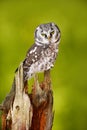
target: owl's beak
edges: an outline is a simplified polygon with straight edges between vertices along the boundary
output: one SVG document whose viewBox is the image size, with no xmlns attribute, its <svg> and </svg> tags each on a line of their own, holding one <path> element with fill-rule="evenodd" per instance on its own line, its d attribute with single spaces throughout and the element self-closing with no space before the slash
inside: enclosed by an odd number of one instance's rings
<svg viewBox="0 0 87 130">
<path fill-rule="evenodd" d="M 48 40 L 50 41 L 51 40 L 51 36 L 48 36 Z"/>
</svg>

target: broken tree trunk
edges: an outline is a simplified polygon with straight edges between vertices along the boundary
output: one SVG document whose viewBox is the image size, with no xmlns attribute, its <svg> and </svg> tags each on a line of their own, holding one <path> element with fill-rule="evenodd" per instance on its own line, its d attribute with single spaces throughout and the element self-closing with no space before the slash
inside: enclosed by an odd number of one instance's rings
<svg viewBox="0 0 87 130">
<path fill-rule="evenodd" d="M 15 76 L 16 91 L 15 96 L 10 108 L 9 112 L 7 113 L 2 108 L 4 108 L 4 106 L 0 106 L 0 109 L 2 109 L 3 112 L 2 117 L 2 130 L 37 130 L 52 130 L 53 118 L 53 94 L 51 86 L 50 71 L 51 70 L 44 72 L 44 80 L 43 82 L 39 84 L 38 78 L 35 74 L 34 80 L 34 84 L 32 88 L 32 91 L 29 95 L 28 93 L 27 84 L 26 86 L 23 82 L 23 69 L 22 64 L 21 64 L 18 70 L 18 71 Z M 5 109 L 6 111 L 6 108 Z"/>
<path fill-rule="evenodd" d="M 16 92 L 13 104 L 12 105 L 11 109 L 8 114 L 7 119 L 9 119 L 9 115 L 12 120 L 12 130 L 29 130 L 30 126 L 31 126 L 32 116 L 32 108 L 30 100 L 28 94 L 26 93 L 23 81 L 23 71 L 22 64 L 16 74 L 15 79 L 16 88 Z"/>
</svg>

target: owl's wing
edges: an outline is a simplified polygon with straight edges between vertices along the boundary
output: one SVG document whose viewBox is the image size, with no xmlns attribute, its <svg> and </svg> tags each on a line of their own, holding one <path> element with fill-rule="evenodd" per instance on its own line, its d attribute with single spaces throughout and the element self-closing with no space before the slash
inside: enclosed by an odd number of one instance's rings
<svg viewBox="0 0 87 130">
<path fill-rule="evenodd" d="M 23 67 L 24 71 L 28 71 L 26 70 L 33 64 L 40 59 L 42 50 L 42 46 L 39 46 L 35 44 L 33 44 L 29 50 L 28 50 L 25 58 L 23 62 Z M 18 71 L 18 67 L 15 71 L 16 73 Z"/>
<path fill-rule="evenodd" d="M 47 46 L 43 47 L 44 46 L 40 46 L 36 44 L 33 44 L 30 49 L 29 49 L 23 62 L 23 69 L 24 77 L 24 81 L 28 79 L 27 71 L 28 73 L 30 68 L 30 67 L 35 64 L 35 62 L 39 61 L 39 60 L 42 56 L 42 55 L 45 50 L 46 48 L 47 50 Z M 16 71 L 18 70 L 17 68 Z"/>
<path fill-rule="evenodd" d="M 24 77 L 24 81 L 25 81 L 30 77 L 32 76 L 28 76 L 32 74 L 31 73 L 29 74 L 30 67 L 32 67 L 35 63 L 35 62 L 39 61 L 39 60 L 41 57 L 43 50 L 42 52 L 43 48 L 42 46 L 38 46 L 37 44 L 33 44 L 31 48 L 28 50 L 25 60 L 23 62 L 23 69 Z M 32 73 L 33 75 L 33 70 Z"/>
<path fill-rule="evenodd" d="M 29 67 L 40 59 L 41 55 L 43 49 L 42 46 L 38 46 L 35 44 L 32 45 L 32 46 L 28 51 L 26 55 L 26 57 L 24 61 L 23 62 L 23 67 L 25 70 L 28 66 Z"/>
</svg>

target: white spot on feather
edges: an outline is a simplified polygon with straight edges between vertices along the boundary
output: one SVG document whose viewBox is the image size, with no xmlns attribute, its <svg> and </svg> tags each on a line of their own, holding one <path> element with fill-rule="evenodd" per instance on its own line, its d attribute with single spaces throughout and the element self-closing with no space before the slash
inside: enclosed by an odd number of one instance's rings
<svg viewBox="0 0 87 130">
<path fill-rule="evenodd" d="M 29 52 L 31 54 L 35 52 L 37 48 L 36 46 L 34 49 Z"/>
<path fill-rule="evenodd" d="M 35 55 L 35 58 L 37 58 L 37 55 Z"/>
</svg>

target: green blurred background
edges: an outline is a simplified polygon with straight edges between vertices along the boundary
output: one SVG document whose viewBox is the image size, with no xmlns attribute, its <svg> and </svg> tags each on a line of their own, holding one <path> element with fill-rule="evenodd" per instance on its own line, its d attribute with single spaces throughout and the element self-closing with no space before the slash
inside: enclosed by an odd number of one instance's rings
<svg viewBox="0 0 87 130">
<path fill-rule="evenodd" d="M 53 126 L 53 130 L 87 130 L 87 0 L 47 0 L 42 1 L 40 0 L 4 0 L 0 0 L 0 104 L 10 90 L 14 75 L 14 72 L 17 67 L 24 58 L 28 49 L 34 42 L 34 31 L 37 26 L 42 23 L 55 22 L 59 27 L 61 31 L 61 42 L 59 48 L 59 55 L 56 62 L 55 66 L 51 72 L 52 80 L 54 95 L 54 106 L 55 114 Z"/>
</svg>

